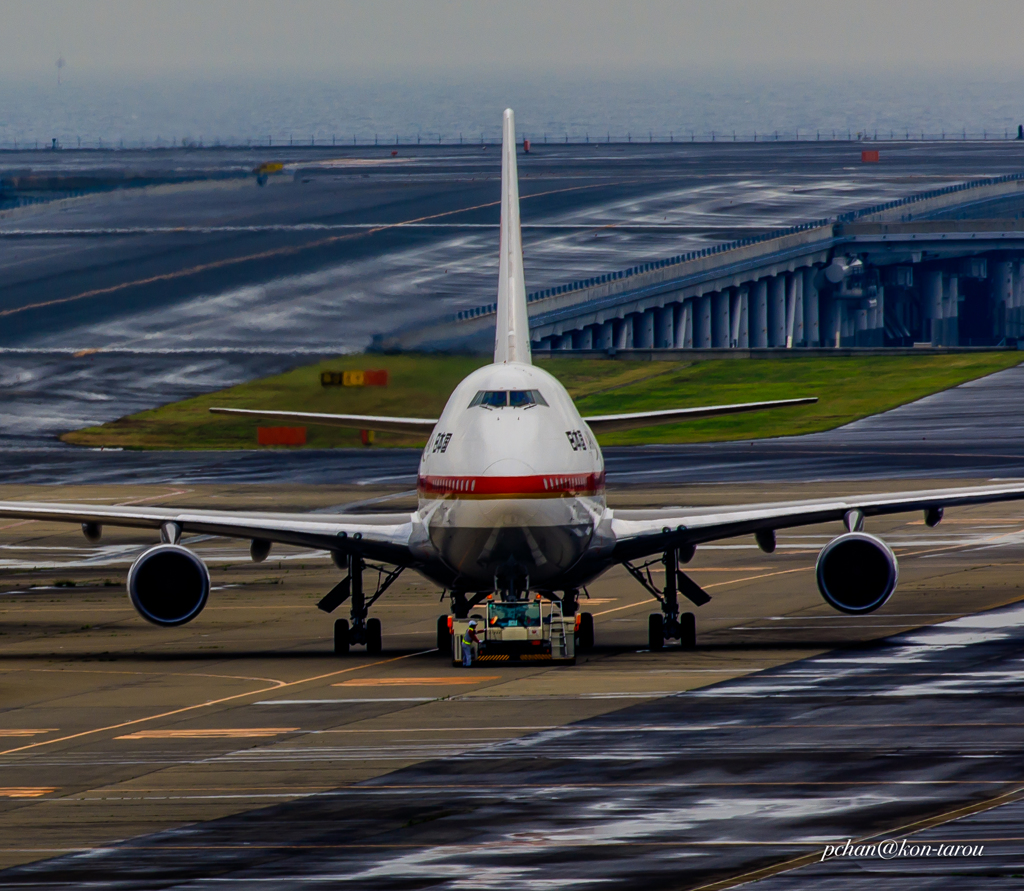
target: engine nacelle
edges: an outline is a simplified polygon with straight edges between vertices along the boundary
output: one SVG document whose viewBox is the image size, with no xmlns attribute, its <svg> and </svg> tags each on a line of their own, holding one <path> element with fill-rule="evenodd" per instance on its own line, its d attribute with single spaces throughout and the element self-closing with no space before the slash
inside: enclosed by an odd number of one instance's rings
<svg viewBox="0 0 1024 891">
<path fill-rule="evenodd" d="M 816 568 L 817 583 L 823 598 L 835 609 L 850 614 L 863 614 L 872 612 L 884 604 L 896 589 L 898 578 L 898 563 L 892 550 L 880 539 L 862 532 L 850 532 L 834 539 L 823 548 L 818 557 Z"/>
<path fill-rule="evenodd" d="M 146 551 L 137 558 L 129 571 L 127 585 L 129 596 L 134 607 L 143 618 L 156 625 L 170 627 L 184 624 L 195 618 L 206 605 L 210 589 L 210 577 L 207 567 L 199 557 L 185 547 L 174 544 L 161 544 Z"/>
</svg>

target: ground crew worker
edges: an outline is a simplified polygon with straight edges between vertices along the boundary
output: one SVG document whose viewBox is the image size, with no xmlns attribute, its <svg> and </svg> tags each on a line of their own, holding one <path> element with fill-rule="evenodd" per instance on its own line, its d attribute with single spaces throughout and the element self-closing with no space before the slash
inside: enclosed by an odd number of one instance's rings
<svg viewBox="0 0 1024 891">
<path fill-rule="evenodd" d="M 480 642 L 475 630 L 478 624 L 476 619 L 470 621 L 462 637 L 461 642 L 463 662 L 463 667 L 471 667 L 474 654 L 474 646 Z"/>
</svg>

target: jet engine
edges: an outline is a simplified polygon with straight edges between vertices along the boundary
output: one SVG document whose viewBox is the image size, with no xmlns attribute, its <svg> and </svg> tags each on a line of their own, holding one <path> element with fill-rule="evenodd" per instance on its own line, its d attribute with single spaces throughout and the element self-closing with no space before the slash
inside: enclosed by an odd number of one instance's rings
<svg viewBox="0 0 1024 891">
<path fill-rule="evenodd" d="M 872 612 L 884 604 L 895 590 L 898 579 L 898 563 L 892 550 L 880 539 L 862 532 L 850 532 L 834 539 L 823 548 L 818 557 L 816 568 L 817 583 L 823 598 L 835 609 L 850 614 L 863 614 Z"/>
<path fill-rule="evenodd" d="M 127 586 L 130 599 L 134 607 L 144 619 L 159 626 L 170 627 L 185 624 L 196 617 L 206 604 L 210 589 L 210 577 L 207 567 L 197 555 L 182 546 L 173 544 L 161 544 L 146 551 L 135 560 L 128 574 Z"/>
</svg>

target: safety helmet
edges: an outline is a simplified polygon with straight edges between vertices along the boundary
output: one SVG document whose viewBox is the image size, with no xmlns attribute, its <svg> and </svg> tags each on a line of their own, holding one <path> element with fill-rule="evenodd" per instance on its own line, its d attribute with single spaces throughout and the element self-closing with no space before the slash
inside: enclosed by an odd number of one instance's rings
<svg viewBox="0 0 1024 891">
<path fill-rule="evenodd" d="M 477 627 L 478 623 L 478 620 L 474 619 L 469 622 L 469 627 L 473 628 Z"/>
</svg>

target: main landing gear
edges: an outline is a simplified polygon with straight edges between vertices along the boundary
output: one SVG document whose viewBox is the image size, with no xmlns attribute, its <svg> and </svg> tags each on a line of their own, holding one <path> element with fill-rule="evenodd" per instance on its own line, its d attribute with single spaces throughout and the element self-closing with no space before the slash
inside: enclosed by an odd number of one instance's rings
<svg viewBox="0 0 1024 891">
<path fill-rule="evenodd" d="M 382 566 L 370 566 L 358 555 L 333 552 L 335 565 L 348 570 L 348 575 L 318 603 L 318 608 L 328 613 L 333 612 L 346 600 L 351 599 L 350 619 L 337 619 L 334 625 L 334 651 L 336 655 L 347 655 L 352 645 L 363 645 L 369 655 L 380 654 L 382 647 L 382 627 L 379 619 L 368 617 L 368 610 L 399 576 L 405 567 L 400 565 L 389 571 Z M 368 568 L 378 570 L 378 588 L 368 600 L 364 594 L 363 573 Z"/>
<path fill-rule="evenodd" d="M 470 610 L 476 606 L 485 599 L 486 594 L 480 593 L 469 595 L 460 591 L 445 592 L 441 595 L 443 600 L 446 594 L 450 600 L 450 614 L 439 615 L 437 619 L 436 644 L 438 654 L 446 658 L 450 658 L 452 651 L 452 640 L 454 620 L 468 618 Z"/>
<path fill-rule="evenodd" d="M 679 613 L 678 593 L 682 594 L 696 605 L 700 606 L 710 601 L 711 597 L 685 574 L 679 570 L 679 562 L 687 563 L 693 556 L 696 549 L 692 546 L 682 549 L 670 549 L 660 557 L 637 566 L 625 561 L 624 566 L 652 595 L 661 605 L 661 613 L 651 613 L 648 624 L 649 650 L 654 651 L 662 650 L 667 640 L 678 640 L 682 649 L 693 649 L 696 645 L 696 624 L 694 612 Z M 651 575 L 651 567 L 659 563 L 664 564 L 665 578 L 664 588 L 659 589 Z"/>
<path fill-rule="evenodd" d="M 593 615 L 588 612 L 578 612 L 579 589 L 565 590 L 561 599 L 563 614 L 567 616 L 576 615 L 575 636 L 575 647 L 578 652 L 587 652 L 593 650 L 595 643 L 595 637 Z"/>
</svg>

